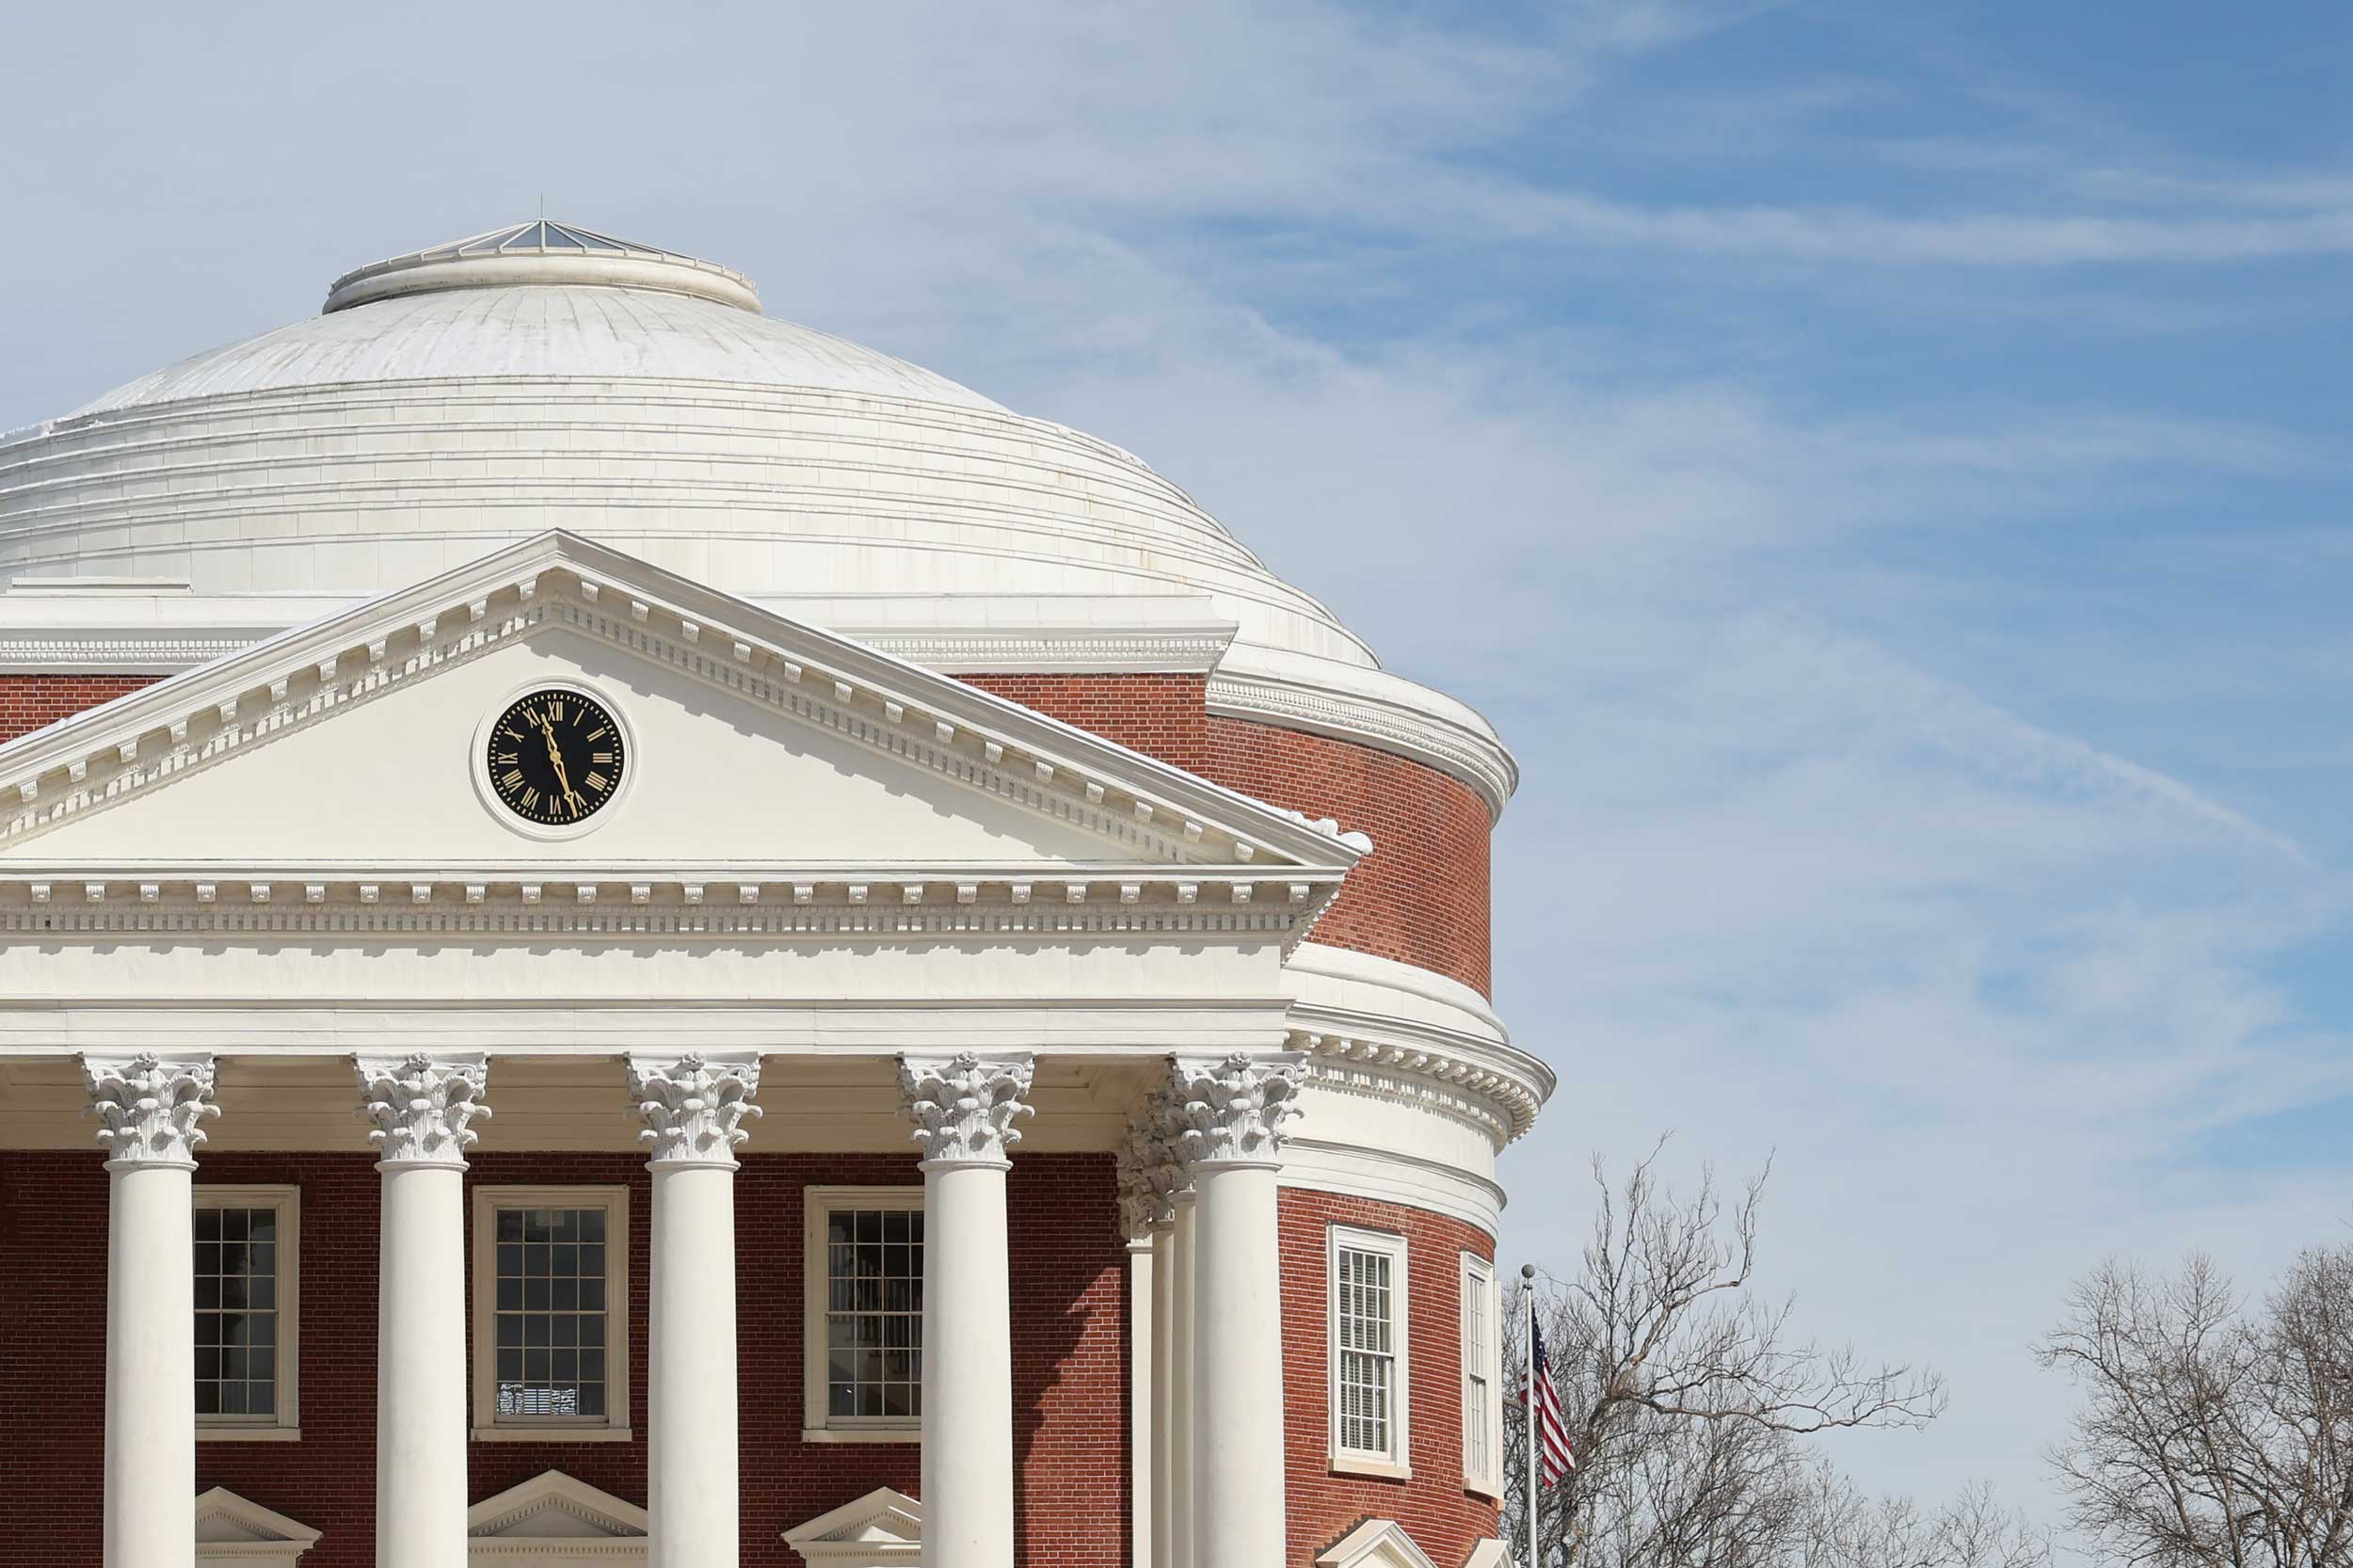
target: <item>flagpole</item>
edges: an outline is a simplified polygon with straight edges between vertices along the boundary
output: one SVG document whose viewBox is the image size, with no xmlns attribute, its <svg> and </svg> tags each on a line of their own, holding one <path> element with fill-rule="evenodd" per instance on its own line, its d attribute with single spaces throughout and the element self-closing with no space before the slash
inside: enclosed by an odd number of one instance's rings
<svg viewBox="0 0 2353 1568">
<path fill-rule="evenodd" d="M 1527 1331 L 1524 1336 L 1524 1417 L 1526 1436 L 1524 1483 L 1527 1515 L 1527 1568 L 1540 1568 L 1538 1541 L 1539 1471 L 1541 1457 L 1537 1407 L 1538 1401 L 1535 1369 L 1535 1344 L 1536 1323 L 1535 1287 L 1537 1269 L 1533 1264 L 1523 1264 L 1522 1273 L 1527 1308 Z"/>
</svg>

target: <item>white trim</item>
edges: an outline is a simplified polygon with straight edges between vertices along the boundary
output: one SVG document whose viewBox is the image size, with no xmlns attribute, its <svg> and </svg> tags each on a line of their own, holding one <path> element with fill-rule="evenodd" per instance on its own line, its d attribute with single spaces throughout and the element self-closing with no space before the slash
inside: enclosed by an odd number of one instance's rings
<svg viewBox="0 0 2353 1568">
<path fill-rule="evenodd" d="M 1384 1518 L 1368 1518 L 1313 1560 L 1316 1568 L 1437 1568 L 1433 1560 L 1396 1521 Z"/>
<path fill-rule="evenodd" d="M 1128 1356 L 1127 1384 L 1128 1405 L 1130 1552 L 1133 1568 L 1151 1568 L 1155 1471 L 1154 1453 L 1155 1413 L 1152 1400 L 1157 1257 L 1151 1234 L 1128 1239 Z"/>
<path fill-rule="evenodd" d="M 648 1561 L 649 1519 L 645 1509 L 557 1470 L 550 1470 L 472 1505 L 467 1513 L 467 1562 L 471 1565 L 499 1564 L 501 1568 L 563 1568 L 575 1564 L 644 1564 Z M 563 1522 L 552 1529 L 546 1523 L 552 1518 Z"/>
<path fill-rule="evenodd" d="M 1465 1489 L 1500 1500 L 1503 1493 L 1502 1464 L 1503 1438 L 1499 1293 L 1495 1265 L 1473 1252 L 1460 1253 L 1461 1275 L 1464 1472 Z M 1484 1437 L 1488 1461 L 1484 1468 L 1473 1468 L 1470 1388 L 1475 1377 L 1485 1384 L 1487 1392 Z M 1475 1309 L 1473 1299 L 1474 1286 L 1479 1293 Z M 1478 1340 L 1484 1339 L 1482 1354 Z"/>
<path fill-rule="evenodd" d="M 1326 1377 L 1329 1465 L 1335 1472 L 1411 1480 L 1410 1420 L 1410 1261 L 1407 1240 L 1402 1234 L 1335 1224 L 1327 1227 L 1326 1264 Z M 1381 1450 L 1345 1448 L 1341 1439 L 1339 1318 L 1340 1254 L 1345 1251 L 1385 1256 L 1390 1262 L 1391 1381 L 1387 1416 L 1389 1446 Z"/>
<path fill-rule="evenodd" d="M 199 1495 L 195 1500 L 195 1561 L 206 1568 L 291 1568 L 321 1538 L 322 1532 L 216 1485 Z"/>
<path fill-rule="evenodd" d="M 811 1568 L 912 1568 L 920 1561 L 921 1502 L 891 1488 L 884 1486 L 783 1532 L 781 1539 Z"/>
<path fill-rule="evenodd" d="M 833 1417 L 829 1413 L 827 1367 L 828 1263 L 827 1217 L 833 1209 L 847 1208 L 893 1208 L 920 1213 L 925 1209 L 925 1189 L 920 1184 L 815 1186 L 803 1188 L 803 1243 L 804 1443 L 911 1443 L 920 1441 L 921 1420 L 900 1417 Z"/>
<path fill-rule="evenodd" d="M 616 819 L 617 810 L 638 774 L 640 759 L 636 734 L 620 702 L 593 682 L 578 679 L 542 677 L 518 682 L 485 711 L 474 728 L 463 762 L 477 798 L 495 821 L 524 838 L 548 843 L 580 838 Z M 519 698 L 540 690 L 562 692 L 593 701 L 613 719 L 622 740 L 620 776 L 613 792 L 587 818 L 571 824 L 541 824 L 518 816 L 499 799 L 490 783 L 485 749 L 490 728 Z"/>
<path fill-rule="evenodd" d="M 1488 1538 L 1475 1543 L 1470 1554 L 1465 1560 L 1463 1568 L 1513 1568 L 1507 1544 L 1499 1539 Z"/>
<path fill-rule="evenodd" d="M 630 1442 L 633 1388 L 629 1351 L 629 1273 L 632 1245 L 629 1188 L 621 1185 L 539 1186 L 483 1184 L 472 1188 L 472 1436 L 474 1441 Z M 606 1411 L 602 1418 L 500 1416 L 497 1409 L 496 1320 L 496 1210 L 501 1208 L 603 1208 L 606 1213 Z"/>
<path fill-rule="evenodd" d="M 278 1212 L 275 1366 L 276 1409 L 266 1419 L 198 1416 L 196 1435 L 199 1441 L 298 1441 L 300 1437 L 299 1404 L 299 1264 L 301 1195 L 299 1186 L 284 1184 L 213 1184 L 198 1180 L 192 1188 L 196 1208 L 270 1208 Z"/>
</svg>

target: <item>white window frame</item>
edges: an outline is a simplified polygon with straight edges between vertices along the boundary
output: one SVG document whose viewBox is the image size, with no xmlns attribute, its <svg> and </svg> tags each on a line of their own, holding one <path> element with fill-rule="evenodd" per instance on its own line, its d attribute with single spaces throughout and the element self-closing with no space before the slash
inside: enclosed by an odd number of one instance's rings
<svg viewBox="0 0 2353 1568">
<path fill-rule="evenodd" d="M 1495 1266 L 1480 1255 L 1467 1251 L 1461 1254 L 1463 1336 L 1463 1376 L 1464 1461 L 1465 1488 L 1499 1499 L 1502 1496 L 1503 1400 L 1501 1391 L 1500 1298 Z M 1475 1382 L 1486 1384 L 1487 1410 L 1483 1435 L 1488 1462 L 1482 1466 L 1474 1463 L 1471 1392 Z"/>
<path fill-rule="evenodd" d="M 264 1416 L 198 1416 L 196 1436 L 200 1441 L 299 1441 L 301 1434 L 299 1421 L 299 1305 L 300 1191 L 299 1186 L 196 1183 L 193 1188 L 194 1207 L 200 1208 L 274 1208 L 277 1214 L 276 1409 Z"/>
<path fill-rule="evenodd" d="M 473 1188 L 472 1208 L 472 1439 L 476 1441 L 624 1442 L 634 1440 L 630 1424 L 634 1394 L 630 1355 L 629 1273 L 632 1244 L 629 1188 L 616 1185 L 567 1186 L 484 1185 Z M 496 1210 L 502 1208 L 604 1209 L 606 1216 L 607 1410 L 602 1417 L 502 1416 L 497 1409 L 496 1317 Z"/>
<path fill-rule="evenodd" d="M 1327 1229 L 1326 1283 L 1328 1448 L 1333 1471 L 1411 1480 L 1410 1430 L 1410 1263 L 1407 1240 L 1401 1234 L 1335 1224 Z M 1393 1371 L 1388 1448 L 1378 1452 L 1343 1447 L 1342 1440 L 1339 1327 L 1340 1255 L 1343 1250 L 1385 1256 L 1389 1258 Z"/>
<path fill-rule="evenodd" d="M 889 1186 L 813 1186 L 804 1189 L 803 1278 L 804 1325 L 804 1443 L 918 1443 L 921 1434 L 921 1417 L 869 1416 L 838 1417 L 830 1416 L 827 1375 L 828 1215 L 837 1208 L 894 1208 L 922 1213 L 926 1190 L 920 1185 Z"/>
</svg>

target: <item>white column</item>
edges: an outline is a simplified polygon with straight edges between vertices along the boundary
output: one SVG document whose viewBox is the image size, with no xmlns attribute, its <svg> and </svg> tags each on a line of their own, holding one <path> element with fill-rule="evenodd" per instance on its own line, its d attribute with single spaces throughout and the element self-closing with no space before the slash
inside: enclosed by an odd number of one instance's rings
<svg viewBox="0 0 2353 1568">
<path fill-rule="evenodd" d="M 629 1095 L 648 1126 L 639 1136 L 651 1146 L 651 1230 L 648 1318 L 648 1568 L 734 1568 L 739 1561 L 739 1429 L 733 1176 L 739 1165 L 731 1151 L 748 1136 L 737 1124 L 761 1111 L 750 1102 L 760 1078 L 757 1056 L 702 1057 L 632 1052 L 626 1065 Z"/>
<path fill-rule="evenodd" d="M 1184 1127 L 1181 1135 L 1195 1190 L 1194 1249 L 1193 1568 L 1280 1568 L 1285 1551 L 1285 1467 L 1277 1184 L 1283 1121 L 1295 1114 L 1301 1056 L 1284 1054 L 1177 1060 L 1173 1070 Z"/>
<path fill-rule="evenodd" d="M 966 1053 L 950 1059 L 901 1058 L 900 1078 L 906 1112 L 919 1123 L 914 1137 L 923 1150 L 926 1249 L 923 1301 L 921 1480 L 923 1568 L 1010 1568 L 1014 1560 L 1011 1362 L 1006 1203 L 1007 1151 L 1020 1137 L 1013 1119 L 1027 1112 L 1032 1064 L 1027 1054 L 988 1060 Z"/>
<path fill-rule="evenodd" d="M 192 1189 L 195 1149 L 206 1140 L 199 1122 L 214 1113 L 215 1064 L 209 1055 L 168 1061 L 145 1053 L 132 1058 L 84 1057 L 83 1069 L 92 1109 L 102 1119 L 110 1190 L 105 1368 L 103 1529 L 104 1568 L 193 1568 L 195 1475 Z"/>
<path fill-rule="evenodd" d="M 468 1363 L 463 1149 L 477 1138 L 467 1123 L 490 1112 L 480 1100 L 487 1085 L 487 1061 L 482 1053 L 422 1053 L 354 1057 L 362 1108 L 380 1155 L 376 1537 L 376 1568 L 465 1568 L 468 1555 Z"/>
<path fill-rule="evenodd" d="M 1129 1243 L 1131 1292 L 1129 1381 L 1131 1468 L 1132 1560 L 1137 1568 L 1170 1568 L 1170 1508 L 1167 1426 L 1170 1309 L 1166 1271 L 1176 1191 L 1184 1178 L 1181 1163 L 1166 1137 L 1168 1110 L 1165 1094 L 1149 1097 L 1139 1119 L 1125 1131 L 1116 1158 L 1122 1226 Z"/>
<path fill-rule="evenodd" d="M 1175 1196 L 1171 1240 L 1171 1314 L 1170 1397 L 1166 1418 L 1170 1510 L 1170 1568 L 1193 1568 L 1194 1561 L 1194 1483 L 1196 1466 L 1193 1434 L 1197 1390 L 1195 1376 L 1195 1194 L 1190 1185 Z"/>
</svg>

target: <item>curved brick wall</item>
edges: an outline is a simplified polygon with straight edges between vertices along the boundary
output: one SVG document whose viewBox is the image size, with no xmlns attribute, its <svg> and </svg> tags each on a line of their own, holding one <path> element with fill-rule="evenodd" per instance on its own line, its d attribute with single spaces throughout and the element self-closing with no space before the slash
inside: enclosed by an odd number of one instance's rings
<svg viewBox="0 0 2353 1568">
<path fill-rule="evenodd" d="M 142 675 L 86 675 L 82 676 L 0 674 L 0 743 L 17 737 L 152 683 L 157 677 Z"/>
<path fill-rule="evenodd" d="M 1207 713 L 1205 677 L 1170 675 L 1078 676 L 993 675 L 967 677 L 968 682 L 1278 807 L 1337 819 L 1343 828 L 1369 833 L 1376 847 L 1351 874 L 1338 899 L 1315 928 L 1314 940 L 1429 968 L 1490 995 L 1490 818 L 1484 802 L 1471 787 L 1431 767 L 1361 744 Z"/>
<path fill-rule="evenodd" d="M 1462 1563 L 1478 1542 L 1499 1534 L 1497 1502 L 1464 1489 L 1460 1254 L 1468 1251 L 1493 1262 L 1493 1240 L 1473 1226 L 1425 1210 L 1332 1194 L 1286 1189 L 1281 1197 L 1288 1512 L 1287 1562 L 1308 1563 L 1366 1517 L 1394 1518 L 1441 1568 Z M 1337 1473 L 1329 1464 L 1328 1228 L 1336 1224 L 1404 1235 L 1407 1244 L 1408 1450 L 1413 1478 L 1403 1480 Z"/>
</svg>

